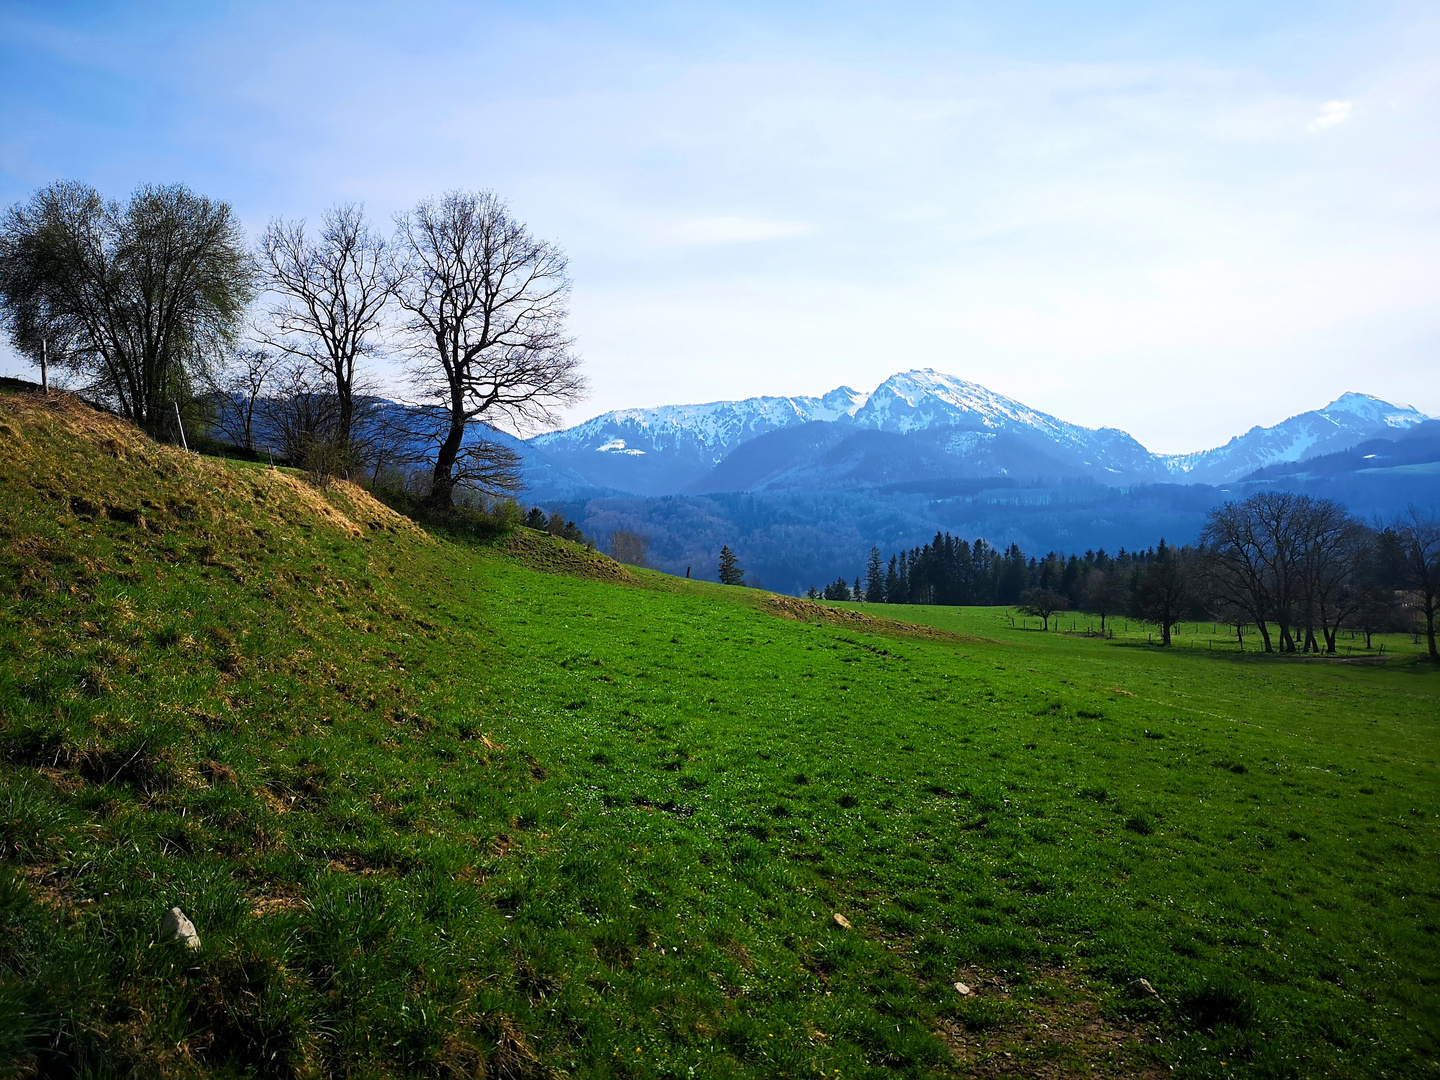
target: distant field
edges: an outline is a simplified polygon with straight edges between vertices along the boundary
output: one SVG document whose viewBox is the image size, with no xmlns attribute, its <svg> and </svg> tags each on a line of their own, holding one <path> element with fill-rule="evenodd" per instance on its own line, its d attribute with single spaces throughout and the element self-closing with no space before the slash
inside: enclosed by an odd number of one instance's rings
<svg viewBox="0 0 1440 1080">
<path fill-rule="evenodd" d="M 0 859 L 0 1060 L 47 1075 L 751 1077 L 967 1076 L 1431 1076 L 1440 1074 L 1440 674 L 1406 657 L 1378 665 L 1232 655 L 1206 647 L 1148 648 L 1138 627 L 1116 642 L 1010 627 L 1007 611 L 864 607 L 910 627 L 619 566 L 537 533 L 484 549 L 429 537 L 351 488 L 319 493 L 282 474 L 154 449 L 107 420 L 47 413 L 0 400 Z M 195 954 L 155 941 L 161 912 L 175 902 L 194 918 L 205 946 Z M 1124 986 L 1143 976 L 1161 1000 L 1129 998 Z"/>
<path fill-rule="evenodd" d="M 1037 644 L 1036 634 L 1048 633 L 1066 641 L 1101 638 L 1101 621 L 1098 615 L 1068 610 L 1051 616 L 1049 630 L 1045 632 L 1041 618 L 1022 615 L 1012 608 L 869 604 L 850 602 L 824 602 L 835 607 L 933 627 L 957 633 L 976 635 L 1023 644 Z M 1424 637 L 1414 633 L 1373 634 L 1368 651 L 1363 633 L 1341 629 L 1337 639 L 1337 656 L 1298 655 L 1286 659 L 1330 663 L 1338 660 L 1412 660 L 1426 657 L 1427 648 Z M 1198 650 L 1249 656 L 1260 652 L 1261 638 L 1255 625 L 1245 627 L 1243 640 L 1236 637 L 1234 626 L 1206 621 L 1185 621 L 1173 627 L 1175 649 Z M 1111 616 L 1105 622 L 1104 643 L 1121 645 L 1158 644 L 1162 637 L 1158 626 L 1123 616 Z M 1271 624 L 1272 637 L 1278 634 L 1276 624 Z"/>
</svg>

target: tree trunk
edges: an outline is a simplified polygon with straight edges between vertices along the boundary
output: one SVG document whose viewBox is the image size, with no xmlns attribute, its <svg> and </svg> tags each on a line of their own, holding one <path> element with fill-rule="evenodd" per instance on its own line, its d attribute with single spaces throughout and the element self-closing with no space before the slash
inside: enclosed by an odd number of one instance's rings
<svg viewBox="0 0 1440 1080">
<path fill-rule="evenodd" d="M 337 383 L 337 396 L 339 412 L 337 427 L 337 437 L 341 445 L 349 447 L 352 435 L 354 410 L 352 389 L 350 385 Z"/>
<path fill-rule="evenodd" d="M 465 429 L 464 421 L 452 419 L 447 436 L 440 446 L 433 471 L 431 489 L 427 502 L 431 510 L 443 513 L 451 509 L 454 485 L 453 467 L 462 445 Z"/>
<path fill-rule="evenodd" d="M 1426 594 L 1424 607 L 1426 618 L 1426 628 L 1429 658 L 1433 661 L 1440 662 L 1440 652 L 1437 652 L 1436 633 L 1435 627 L 1436 599 L 1435 594 Z"/>
<path fill-rule="evenodd" d="M 1294 641 L 1290 633 L 1289 625 L 1285 622 L 1281 622 L 1279 627 L 1280 631 L 1280 651 L 1283 653 L 1292 653 L 1296 651 Z"/>
<path fill-rule="evenodd" d="M 1263 652 L 1270 653 L 1274 651 L 1268 625 L 1265 621 L 1261 620 L 1258 624 L 1258 628 L 1262 638 L 1263 648 Z"/>
</svg>

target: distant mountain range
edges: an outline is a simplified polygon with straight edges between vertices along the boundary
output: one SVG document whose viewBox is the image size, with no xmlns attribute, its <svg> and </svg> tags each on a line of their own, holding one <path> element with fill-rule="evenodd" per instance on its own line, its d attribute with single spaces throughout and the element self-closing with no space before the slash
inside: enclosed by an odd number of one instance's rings
<svg viewBox="0 0 1440 1080">
<path fill-rule="evenodd" d="M 1074 425 L 968 381 L 927 368 L 895 374 L 867 394 L 842 386 L 820 397 L 771 397 L 609 412 L 571 428 L 512 443 L 525 459 L 532 500 L 573 499 L 589 495 L 669 496 L 743 492 L 781 494 L 876 491 L 945 494 L 976 480 L 1003 479 L 1011 483 L 1090 481 L 1108 485 L 1233 483 L 1262 471 L 1348 450 L 1369 440 L 1394 438 L 1431 420 L 1417 409 L 1350 392 L 1320 410 L 1302 413 L 1270 428 L 1256 427 L 1217 448 L 1184 455 L 1154 455 L 1123 430 Z"/>
</svg>

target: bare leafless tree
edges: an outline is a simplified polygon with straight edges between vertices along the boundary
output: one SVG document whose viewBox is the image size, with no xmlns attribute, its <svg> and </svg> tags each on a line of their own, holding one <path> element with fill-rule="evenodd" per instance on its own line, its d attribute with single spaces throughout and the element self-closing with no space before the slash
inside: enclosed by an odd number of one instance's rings
<svg viewBox="0 0 1440 1080">
<path fill-rule="evenodd" d="M 337 410 L 336 438 L 343 444 L 354 436 L 358 364 L 375 350 L 393 282 L 387 241 L 367 224 L 362 206 L 344 203 L 327 211 L 318 234 L 307 234 L 305 222 L 272 221 L 259 244 L 259 257 L 264 285 L 277 300 L 256 332 L 265 343 L 286 354 L 308 360 L 322 372 L 333 389 Z"/>
<path fill-rule="evenodd" d="M 1429 656 L 1432 661 L 1440 662 L 1435 629 L 1437 602 L 1440 598 L 1440 519 L 1433 514 L 1424 514 L 1413 506 L 1395 522 L 1393 529 L 1398 536 L 1405 583 L 1418 599 L 1424 617 Z"/>
<path fill-rule="evenodd" d="M 216 427 L 237 446 L 249 451 L 256 450 L 256 421 L 260 412 L 263 395 L 282 358 L 275 353 L 261 348 L 236 349 L 213 377 L 210 396 L 214 404 Z"/>
<path fill-rule="evenodd" d="M 435 453 L 429 502 L 434 510 L 449 508 L 457 484 L 482 482 L 495 457 L 494 443 L 466 440 L 467 429 L 477 422 L 507 421 L 518 427 L 553 421 L 555 408 L 580 399 L 585 388 L 571 339 L 565 331 L 569 285 L 566 256 L 555 246 L 533 238 L 494 193 L 452 191 L 438 200 L 428 199 L 397 219 L 395 295 L 406 316 L 402 328 L 412 359 L 412 374 Z"/>
<path fill-rule="evenodd" d="M 271 391 L 262 400 L 259 411 L 265 444 L 296 466 L 310 469 L 317 455 L 329 460 L 339 420 L 338 398 L 329 384 L 306 359 L 292 357 L 275 371 Z"/>
<path fill-rule="evenodd" d="M 1335 500 L 1300 496 L 1295 505 L 1301 547 L 1298 560 L 1305 636 L 1302 648 L 1307 651 L 1321 652 L 1321 644 L 1314 639 L 1317 624 L 1321 632 L 1326 653 L 1336 652 L 1336 635 L 1341 626 L 1358 608 L 1363 597 L 1358 578 L 1371 547 L 1370 532 Z"/>
<path fill-rule="evenodd" d="M 1260 631 L 1264 652 L 1274 650 L 1268 624 L 1276 611 L 1261 534 L 1247 504 L 1228 502 L 1211 511 L 1202 534 L 1205 556 L 1201 564 L 1201 573 L 1210 594 L 1217 604 L 1244 612 Z"/>
<path fill-rule="evenodd" d="M 625 529 L 611 531 L 608 538 L 611 557 L 622 563 L 639 567 L 649 567 L 648 554 L 651 543 L 650 537 Z"/>
</svg>

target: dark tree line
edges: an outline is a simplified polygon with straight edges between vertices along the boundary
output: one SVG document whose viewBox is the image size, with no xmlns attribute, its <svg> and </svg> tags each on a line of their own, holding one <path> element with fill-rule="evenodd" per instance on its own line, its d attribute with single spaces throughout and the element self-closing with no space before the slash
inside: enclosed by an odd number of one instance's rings
<svg viewBox="0 0 1440 1080">
<path fill-rule="evenodd" d="M 1158 624 L 1163 644 L 1170 645 L 1172 628 L 1183 620 L 1213 619 L 1233 626 L 1241 639 L 1252 626 L 1258 633 L 1263 651 L 1335 653 L 1341 629 L 1364 633 L 1368 649 L 1373 633 L 1398 629 L 1425 633 L 1431 659 L 1437 659 L 1435 620 L 1440 601 L 1440 520 L 1415 510 L 1387 525 L 1365 525 L 1332 500 L 1272 491 L 1211 510 L 1198 543 L 1177 548 L 1165 542 L 1144 550 L 1027 557 L 1014 543 L 1002 551 L 980 538 L 972 542 L 941 532 L 927 545 L 896 553 L 886 561 L 877 547 L 870 551 L 863 580 L 848 584 L 843 577 L 809 596 L 874 603 L 1009 606 L 1040 619 L 1045 630 L 1058 612 L 1074 609 L 1100 616 L 1102 633 L 1109 618 L 1120 613 Z"/>
</svg>

